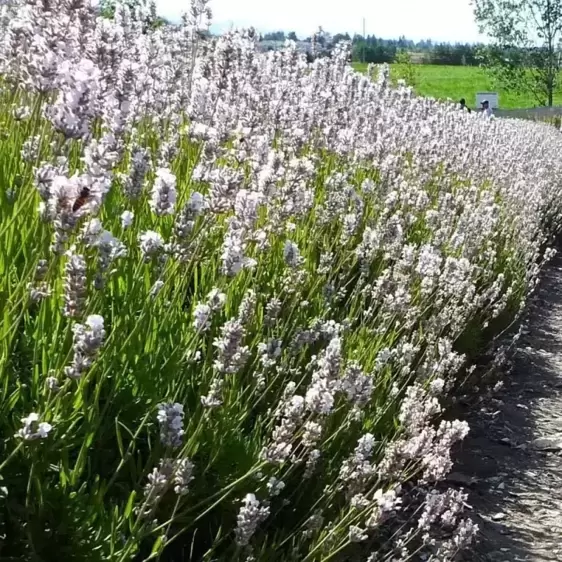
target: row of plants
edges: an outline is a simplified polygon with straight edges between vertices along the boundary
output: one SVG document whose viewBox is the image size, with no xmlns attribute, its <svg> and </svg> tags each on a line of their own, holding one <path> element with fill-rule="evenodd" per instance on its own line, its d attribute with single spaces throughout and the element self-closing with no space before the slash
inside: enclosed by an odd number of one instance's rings
<svg viewBox="0 0 562 562">
<path fill-rule="evenodd" d="M 519 317 L 561 224 L 560 134 L 548 125 L 512 120 L 489 120 L 390 86 L 385 68 L 374 79 L 354 72 L 348 65 L 349 46 L 341 44 L 331 57 L 309 62 L 290 44 L 281 52 L 258 53 L 253 31 L 232 32 L 211 40 L 204 33 L 212 16 L 205 0 L 194 0 L 180 27 L 146 28 L 140 13 L 117 4 L 113 20 L 103 18 L 81 0 L 27 0 L 1 8 L 0 23 L 0 447 L 0 557 L 17 560 L 322 560 L 450 560 L 472 541 L 477 528 L 465 512 L 466 495 L 445 485 L 453 446 L 467 436 L 467 423 L 442 417 L 442 405 L 472 373 L 474 359 Z"/>
</svg>

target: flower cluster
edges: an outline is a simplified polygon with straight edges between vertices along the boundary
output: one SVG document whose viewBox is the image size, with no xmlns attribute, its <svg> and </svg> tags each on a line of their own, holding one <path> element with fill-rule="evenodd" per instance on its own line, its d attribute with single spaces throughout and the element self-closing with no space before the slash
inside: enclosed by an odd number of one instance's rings
<svg viewBox="0 0 562 562">
<path fill-rule="evenodd" d="M 194 465 L 189 459 L 185 458 L 179 459 L 165 459 L 161 460 L 158 467 L 153 469 L 148 476 L 148 481 L 145 486 L 144 491 L 145 498 L 143 508 L 143 516 L 150 515 L 168 490 L 172 488 L 177 495 L 182 496 L 188 493 L 188 487 L 193 478 Z"/>
<path fill-rule="evenodd" d="M 254 494 L 247 494 L 243 501 L 237 517 L 237 526 L 235 530 L 237 544 L 241 546 L 247 545 L 258 527 L 269 515 L 269 507 L 260 505 L 260 501 L 256 498 Z"/>
<path fill-rule="evenodd" d="M 44 422 L 39 422 L 40 416 L 36 413 L 32 413 L 22 419 L 23 427 L 18 431 L 17 436 L 25 440 L 45 439 L 48 435 L 52 428 L 51 424 Z"/>
<path fill-rule="evenodd" d="M 72 326 L 73 336 L 73 359 L 70 366 L 65 367 L 65 374 L 72 379 L 79 379 L 92 365 L 98 353 L 104 342 L 106 335 L 103 316 L 98 315 L 91 315 L 87 317 L 84 325 L 77 323 Z"/>
<path fill-rule="evenodd" d="M 160 426 L 160 437 L 162 444 L 176 448 L 180 446 L 182 442 L 182 438 L 184 434 L 183 425 L 184 410 L 182 405 L 178 403 L 170 403 L 166 404 L 160 404 L 158 408 L 157 418 Z"/>
</svg>

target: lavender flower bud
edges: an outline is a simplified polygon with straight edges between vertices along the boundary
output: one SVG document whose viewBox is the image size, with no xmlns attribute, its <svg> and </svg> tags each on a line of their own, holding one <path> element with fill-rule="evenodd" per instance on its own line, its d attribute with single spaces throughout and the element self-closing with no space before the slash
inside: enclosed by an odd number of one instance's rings
<svg viewBox="0 0 562 562">
<path fill-rule="evenodd" d="M 89 315 L 86 320 L 85 325 L 79 324 L 74 324 L 73 328 L 74 336 L 73 349 L 74 355 L 72 365 L 65 368 L 66 375 L 74 379 L 80 378 L 92 365 L 99 351 L 103 344 L 106 334 L 104 327 L 104 320 L 102 316 L 98 315 Z"/>
<path fill-rule="evenodd" d="M 84 257 L 79 254 L 74 254 L 74 248 L 67 252 L 67 260 L 65 265 L 64 286 L 64 298 L 65 304 L 63 313 L 66 317 L 73 318 L 77 318 L 82 314 L 87 296 L 86 277 L 86 263 Z"/>
<path fill-rule="evenodd" d="M 150 206 L 153 212 L 159 216 L 169 214 L 173 214 L 177 196 L 176 185 L 176 178 L 168 168 L 159 168 L 156 173 L 156 179 L 151 193 Z"/>
<path fill-rule="evenodd" d="M 132 151 L 131 160 L 131 166 L 129 175 L 125 180 L 123 187 L 125 192 L 129 198 L 134 199 L 138 198 L 142 191 L 146 175 L 150 167 L 150 154 L 147 149 L 139 147 L 134 147 Z"/>
<path fill-rule="evenodd" d="M 260 506 L 260 502 L 256 498 L 254 494 L 247 494 L 243 501 L 243 505 L 240 509 L 237 519 L 237 526 L 235 530 L 236 542 L 239 546 L 246 546 L 257 529 L 258 526 L 269 516 L 270 510 L 268 506 Z"/>
<path fill-rule="evenodd" d="M 222 399 L 221 395 L 224 382 L 222 378 L 217 378 L 212 381 L 209 390 L 208 395 L 201 397 L 201 403 L 204 407 L 209 408 L 214 408 L 218 407 L 222 405 Z"/>
<path fill-rule="evenodd" d="M 301 265 L 303 260 L 301 256 L 297 245 L 289 240 L 286 240 L 284 248 L 284 259 L 286 264 L 291 268 L 297 269 Z"/>
<path fill-rule="evenodd" d="M 183 426 L 183 419 L 184 415 L 183 406 L 178 403 L 166 403 L 158 405 L 158 411 L 157 418 L 160 425 L 160 438 L 163 445 L 176 448 L 181 446 L 184 433 Z"/>
<path fill-rule="evenodd" d="M 159 233 L 149 230 L 139 235 L 139 239 L 141 251 L 143 253 L 145 260 L 150 260 L 150 258 L 156 256 L 163 250 L 164 246 L 164 241 L 162 237 Z"/>
<path fill-rule="evenodd" d="M 239 371 L 245 364 L 249 356 L 249 347 L 242 345 L 245 334 L 245 330 L 242 323 L 237 319 L 227 321 L 221 329 L 221 337 L 214 340 L 213 344 L 218 350 L 217 358 L 214 364 L 215 369 L 220 373 L 229 374 L 233 374 Z"/>
<path fill-rule="evenodd" d="M 274 497 L 279 495 L 285 487 L 284 482 L 272 476 L 267 483 L 267 488 L 270 495 Z"/>
<path fill-rule="evenodd" d="M 121 215 L 121 222 L 123 229 L 125 229 L 131 226 L 133 222 L 134 218 L 134 213 L 130 211 L 126 210 L 128 211 L 124 211 Z"/>
<path fill-rule="evenodd" d="M 186 458 L 184 459 L 179 459 L 176 461 L 176 465 L 174 477 L 174 490 L 176 494 L 181 495 L 187 494 L 189 484 L 194 478 L 193 474 L 194 466 L 192 462 Z"/>
<path fill-rule="evenodd" d="M 39 422 L 40 416 L 36 413 L 32 413 L 22 419 L 23 427 L 17 432 L 16 437 L 19 437 L 27 441 L 39 439 L 45 439 L 53 428 L 50 424 L 45 422 Z"/>
</svg>

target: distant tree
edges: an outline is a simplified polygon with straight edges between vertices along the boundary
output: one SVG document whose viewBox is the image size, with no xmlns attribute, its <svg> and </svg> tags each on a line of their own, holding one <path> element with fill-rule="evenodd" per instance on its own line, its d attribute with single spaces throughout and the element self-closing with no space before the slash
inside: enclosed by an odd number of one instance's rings
<svg viewBox="0 0 562 562">
<path fill-rule="evenodd" d="M 284 31 L 275 31 L 277 32 L 272 32 L 264 34 L 263 39 L 263 40 L 268 41 L 285 41 L 286 37 Z"/>
<path fill-rule="evenodd" d="M 417 72 L 416 65 L 412 61 L 410 53 L 405 49 L 401 49 L 397 54 L 395 60 L 396 65 L 394 74 L 395 78 L 403 80 L 407 85 L 413 88 L 417 85 Z"/>
<path fill-rule="evenodd" d="M 428 61 L 432 64 L 444 65 L 467 66 L 475 66 L 479 64 L 477 47 L 469 44 L 456 44 L 452 45 L 447 43 L 441 43 L 433 46 L 429 53 Z"/>
<path fill-rule="evenodd" d="M 397 50 L 396 42 L 377 38 L 373 36 L 364 37 L 357 35 L 353 39 L 352 60 L 378 64 L 394 62 Z"/>
<path fill-rule="evenodd" d="M 400 36 L 397 42 L 397 47 L 401 50 L 409 49 L 414 47 L 414 42 L 410 40 L 409 40 L 404 36 Z"/>
<path fill-rule="evenodd" d="M 517 91 L 530 93 L 540 105 L 552 106 L 554 94 L 558 87 L 561 68 L 562 12 L 562 0 L 473 0 L 475 16 L 481 30 L 493 39 L 493 44 L 481 49 L 482 61 L 498 81 L 508 88 Z"/>
<path fill-rule="evenodd" d="M 429 39 L 421 41 L 415 46 L 423 50 L 428 50 L 432 48 L 433 47 L 433 43 L 431 39 Z"/>
<path fill-rule="evenodd" d="M 351 38 L 348 33 L 338 33 L 334 35 L 333 34 L 332 41 L 333 45 L 337 45 L 339 43 L 344 41 L 348 42 L 352 42 Z"/>
<path fill-rule="evenodd" d="M 298 38 L 295 32 L 293 31 L 292 31 L 288 33 L 286 37 L 288 40 L 295 41 L 295 42 L 298 41 Z"/>
</svg>

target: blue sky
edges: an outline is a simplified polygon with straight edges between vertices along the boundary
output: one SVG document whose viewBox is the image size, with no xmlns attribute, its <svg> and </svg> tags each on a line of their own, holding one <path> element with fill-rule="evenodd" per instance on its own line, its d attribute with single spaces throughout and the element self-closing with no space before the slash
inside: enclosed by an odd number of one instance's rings
<svg viewBox="0 0 562 562">
<path fill-rule="evenodd" d="M 295 30 L 299 36 L 311 35 L 320 25 L 328 32 L 338 32 L 361 33 L 363 16 L 366 21 L 366 33 L 388 38 L 396 38 L 401 35 L 414 39 L 430 39 L 446 41 L 472 42 L 481 39 L 474 21 L 470 0 L 276 0 L 210 0 L 213 13 L 214 29 L 223 30 L 231 26 L 238 27 L 252 26 L 262 32 L 278 30 Z M 161 15 L 174 19 L 188 6 L 188 0 L 156 0 Z"/>
</svg>

